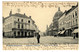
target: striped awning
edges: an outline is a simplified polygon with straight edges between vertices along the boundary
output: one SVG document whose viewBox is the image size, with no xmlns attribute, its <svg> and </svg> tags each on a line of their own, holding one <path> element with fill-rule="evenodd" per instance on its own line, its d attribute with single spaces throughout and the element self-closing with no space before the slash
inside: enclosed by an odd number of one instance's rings
<svg viewBox="0 0 80 52">
<path fill-rule="evenodd" d="M 72 33 L 78 33 L 79 31 L 79 29 L 75 29 Z"/>
<path fill-rule="evenodd" d="M 60 34 L 62 32 L 60 31 L 57 33 Z"/>
<path fill-rule="evenodd" d="M 62 30 L 60 34 L 62 34 L 66 31 L 64 29 L 63 32 Z"/>
</svg>

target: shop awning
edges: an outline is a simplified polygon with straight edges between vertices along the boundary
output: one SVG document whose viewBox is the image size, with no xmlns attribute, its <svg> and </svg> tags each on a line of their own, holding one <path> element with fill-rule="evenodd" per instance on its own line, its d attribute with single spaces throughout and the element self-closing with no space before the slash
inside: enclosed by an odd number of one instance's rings
<svg viewBox="0 0 80 52">
<path fill-rule="evenodd" d="M 60 34 L 62 32 L 60 31 L 57 33 Z"/>
<path fill-rule="evenodd" d="M 75 29 L 72 33 L 78 33 L 79 31 L 79 29 Z"/>
<path fill-rule="evenodd" d="M 64 29 L 63 32 L 62 30 L 60 34 L 62 34 L 66 31 Z"/>
</svg>

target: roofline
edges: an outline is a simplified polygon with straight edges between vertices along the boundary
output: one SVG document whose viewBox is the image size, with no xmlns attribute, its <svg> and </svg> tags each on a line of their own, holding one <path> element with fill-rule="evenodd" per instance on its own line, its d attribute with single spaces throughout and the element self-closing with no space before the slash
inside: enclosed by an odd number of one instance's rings
<svg viewBox="0 0 80 52">
<path fill-rule="evenodd" d="M 74 9 L 78 7 L 78 5 L 75 6 L 75 8 L 72 9 L 72 8 L 65 12 L 60 17 L 62 17 L 64 14 L 68 15 L 69 13 L 72 12 Z M 66 14 L 67 11 L 68 13 Z M 69 10 L 70 10 L 70 11 Z M 68 11 L 69 11 L 69 12 Z"/>
</svg>

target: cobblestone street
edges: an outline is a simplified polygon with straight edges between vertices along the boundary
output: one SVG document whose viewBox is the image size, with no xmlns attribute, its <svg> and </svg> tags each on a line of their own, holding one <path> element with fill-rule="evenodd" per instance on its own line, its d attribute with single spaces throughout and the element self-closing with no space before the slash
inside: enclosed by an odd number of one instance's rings
<svg viewBox="0 0 80 52">
<path fill-rule="evenodd" d="M 40 44 L 56 44 L 54 43 L 61 44 L 77 44 L 78 42 L 78 38 L 74 39 L 72 38 L 74 37 L 58 37 L 48 36 L 44 36 L 46 37 L 41 37 L 40 40 Z M 3 38 L 3 43 L 6 44 L 12 44 L 10 43 L 15 44 L 37 44 L 37 40 L 36 37 L 32 37 L 34 38 Z"/>
</svg>

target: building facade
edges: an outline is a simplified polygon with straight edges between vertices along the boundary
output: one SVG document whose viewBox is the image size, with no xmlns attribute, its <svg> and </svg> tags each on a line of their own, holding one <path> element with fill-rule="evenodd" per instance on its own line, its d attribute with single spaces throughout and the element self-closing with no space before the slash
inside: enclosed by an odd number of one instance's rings
<svg viewBox="0 0 80 52">
<path fill-rule="evenodd" d="M 58 34 L 58 20 L 63 13 L 60 9 L 60 7 L 58 7 L 58 11 L 55 13 L 51 24 L 50 25 L 48 29 L 48 34 L 54 36 Z"/>
<path fill-rule="evenodd" d="M 33 37 L 35 34 L 35 33 L 39 32 L 39 30 L 36 25 L 34 21 L 32 19 L 30 15 L 29 17 L 24 14 L 26 13 L 22 14 L 18 13 L 12 14 L 12 11 L 10 11 L 9 16 L 4 18 L 3 28 L 4 32 L 4 36 L 7 37 L 31 37 L 29 36 Z"/>
<path fill-rule="evenodd" d="M 78 20 L 79 22 L 78 15 L 78 3 L 76 6 L 72 6 L 72 8 L 67 11 L 65 11 L 58 21 L 59 23 L 58 27 L 59 25 L 59 32 L 62 31 L 64 31 L 64 34 L 62 35 L 67 36 L 73 36 L 72 32 L 76 29 L 78 29 Z M 76 33 L 78 33 L 77 31 Z M 77 34 L 77 36 L 78 36 L 78 35 Z"/>
<path fill-rule="evenodd" d="M 49 28 L 47 25 L 46 34 L 46 35 L 51 36 L 53 36 L 53 24 L 52 22 L 49 26 Z"/>
</svg>

